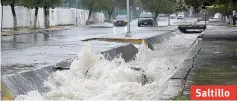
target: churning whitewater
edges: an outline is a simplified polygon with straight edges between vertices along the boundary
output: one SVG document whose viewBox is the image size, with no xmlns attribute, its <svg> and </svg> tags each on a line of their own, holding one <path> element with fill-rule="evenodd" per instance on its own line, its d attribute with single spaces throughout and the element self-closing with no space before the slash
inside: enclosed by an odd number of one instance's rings
<svg viewBox="0 0 237 101">
<path fill-rule="evenodd" d="M 97 54 L 93 52 L 90 48 L 89 43 L 85 43 L 78 55 L 70 65 L 70 70 L 60 71 L 55 72 L 44 84 L 46 87 L 51 88 L 49 92 L 41 94 L 37 91 L 30 92 L 26 95 L 21 95 L 16 98 L 16 100 L 155 100 L 159 99 L 162 94 L 163 90 L 166 89 L 166 84 L 170 78 L 175 72 L 186 57 L 189 53 L 191 41 L 197 36 L 191 35 L 183 35 L 181 34 L 167 41 L 162 44 L 156 45 L 155 50 L 157 51 L 151 51 L 145 44 L 140 45 L 138 49 L 139 51 L 136 56 L 136 59 L 128 63 L 127 63 L 119 56 L 115 59 L 111 61 L 106 60 L 101 54 Z"/>
</svg>

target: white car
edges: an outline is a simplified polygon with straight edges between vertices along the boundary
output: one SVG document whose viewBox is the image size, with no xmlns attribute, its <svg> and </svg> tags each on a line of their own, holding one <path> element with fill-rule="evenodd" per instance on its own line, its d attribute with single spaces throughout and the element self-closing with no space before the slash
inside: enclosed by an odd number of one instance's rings
<svg viewBox="0 0 237 101">
<path fill-rule="evenodd" d="M 171 20 L 172 19 L 175 19 L 176 18 L 176 14 L 174 14 L 170 15 Z"/>
<path fill-rule="evenodd" d="M 184 19 L 184 15 L 183 14 L 179 14 L 177 17 L 177 19 Z"/>
</svg>

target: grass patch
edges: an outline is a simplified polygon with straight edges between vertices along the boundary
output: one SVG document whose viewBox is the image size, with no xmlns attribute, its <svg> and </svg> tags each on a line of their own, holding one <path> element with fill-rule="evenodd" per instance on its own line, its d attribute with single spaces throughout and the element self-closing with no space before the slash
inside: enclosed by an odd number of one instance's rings
<svg viewBox="0 0 237 101">
<path fill-rule="evenodd" d="M 173 100 L 189 100 L 189 99 L 183 96 L 175 96 Z"/>
</svg>

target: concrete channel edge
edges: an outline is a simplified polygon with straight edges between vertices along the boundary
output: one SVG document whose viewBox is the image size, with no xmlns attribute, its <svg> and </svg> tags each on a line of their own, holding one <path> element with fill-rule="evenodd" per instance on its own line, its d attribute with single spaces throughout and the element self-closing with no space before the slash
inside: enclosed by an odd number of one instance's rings
<svg viewBox="0 0 237 101">
<path fill-rule="evenodd" d="M 179 68 L 176 72 L 170 79 L 180 80 L 181 81 L 179 85 L 180 86 L 180 90 L 179 95 L 182 96 L 184 92 L 183 91 L 187 88 L 185 84 L 186 84 L 186 80 L 188 75 L 190 71 L 193 67 L 193 64 L 196 56 L 199 52 L 202 46 L 201 45 L 199 40 L 201 39 L 197 38 L 196 39 L 193 43 L 190 48 L 191 48 L 191 52 L 179 67 Z"/>
</svg>

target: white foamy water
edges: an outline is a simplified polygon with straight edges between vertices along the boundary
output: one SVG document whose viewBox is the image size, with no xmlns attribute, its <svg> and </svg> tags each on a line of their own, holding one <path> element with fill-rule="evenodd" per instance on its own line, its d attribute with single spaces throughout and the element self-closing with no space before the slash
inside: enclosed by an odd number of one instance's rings
<svg viewBox="0 0 237 101">
<path fill-rule="evenodd" d="M 47 93 L 41 94 L 37 91 L 30 92 L 26 95 L 21 95 L 16 98 L 16 100 L 158 100 L 163 95 L 163 91 L 167 88 L 167 83 L 170 77 L 174 74 L 178 67 L 189 53 L 190 45 L 195 37 L 196 36 L 189 35 L 191 36 L 179 35 L 161 44 L 156 46 L 156 51 L 152 51 L 145 46 L 144 44 L 139 46 L 139 52 L 137 55 L 135 60 L 128 63 L 125 63 L 123 59 L 119 57 L 111 61 L 106 60 L 102 55 L 96 54 L 92 52 L 88 43 L 86 43 L 78 55 L 72 63 L 69 71 L 59 71 L 55 72 L 51 78 L 43 83 L 52 90 Z M 140 71 L 133 69 L 135 68 L 140 68 Z M 145 85 L 141 85 L 145 83 Z"/>
</svg>

